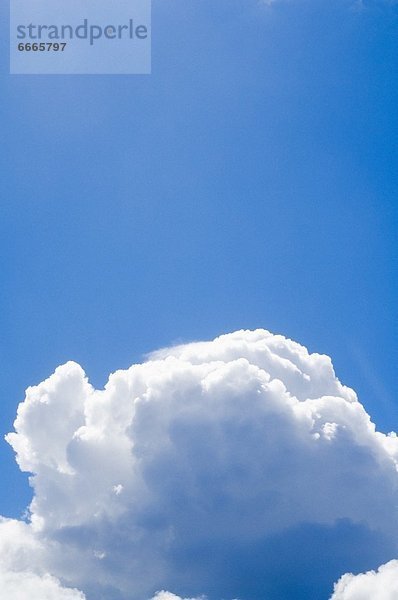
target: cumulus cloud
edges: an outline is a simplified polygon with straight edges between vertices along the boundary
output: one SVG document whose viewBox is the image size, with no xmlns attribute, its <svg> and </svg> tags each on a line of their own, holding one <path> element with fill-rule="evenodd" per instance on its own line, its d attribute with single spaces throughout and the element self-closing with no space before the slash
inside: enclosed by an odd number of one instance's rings
<svg viewBox="0 0 398 600">
<path fill-rule="evenodd" d="M 377 573 L 373 570 L 359 575 L 345 574 L 338 582 L 335 586 L 335 590 L 331 600 L 396 600 L 398 597 L 398 560 L 393 560 L 378 568 Z"/>
<path fill-rule="evenodd" d="M 47 574 L 41 577 L 31 572 L 0 572 L 0 599 L 7 600 L 11 599 L 16 600 L 84 600 L 85 596 L 77 590 L 62 587 L 57 579 Z"/>
<path fill-rule="evenodd" d="M 66 586 L 82 589 L 88 600 L 124 600 L 197 598 L 203 593 L 211 600 L 240 597 L 244 600 L 262 600 L 266 597 L 318 599 L 330 595 L 333 582 L 346 571 L 364 571 L 390 559 L 396 551 L 396 523 L 398 438 L 378 432 L 352 390 L 338 382 L 329 357 L 308 352 L 302 345 L 263 330 L 240 331 L 206 342 L 187 344 L 154 352 L 147 361 L 111 375 L 103 391 L 93 389 L 80 366 L 69 361 L 44 382 L 27 390 L 25 401 L 19 406 L 14 432 L 7 436 L 22 470 L 30 472 L 34 494 L 28 523 L 2 522 L 0 528 L 15 529 L 13 549 L 0 552 L 8 555 L 6 568 L 10 571 L 31 571 L 42 577 L 49 572 Z"/>
</svg>

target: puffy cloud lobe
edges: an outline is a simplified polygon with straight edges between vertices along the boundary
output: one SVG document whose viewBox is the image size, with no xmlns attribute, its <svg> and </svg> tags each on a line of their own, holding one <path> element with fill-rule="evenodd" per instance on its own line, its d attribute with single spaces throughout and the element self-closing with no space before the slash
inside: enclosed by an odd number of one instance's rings
<svg viewBox="0 0 398 600">
<path fill-rule="evenodd" d="M 393 560 L 378 568 L 378 572 L 371 571 L 354 576 L 353 574 L 345 574 L 337 583 L 331 600 L 396 600 L 398 597 L 398 560 Z"/>
<path fill-rule="evenodd" d="M 1 518 L 0 523 L 0 600 L 27 600 L 85 600 L 84 594 L 75 589 L 64 587 L 57 579 L 46 572 L 45 561 L 45 556 L 47 552 L 40 541 L 34 533 L 31 526 L 23 522 Z"/>
<path fill-rule="evenodd" d="M 85 600 L 84 594 L 77 590 L 63 587 L 57 579 L 45 572 L 45 551 L 40 541 L 34 534 L 31 527 L 25 523 L 9 519 L 0 519 L 0 600 L 28 600 Z"/>
<path fill-rule="evenodd" d="M 320 588 L 330 590 L 333 581 L 348 569 L 364 570 L 387 560 L 395 549 L 398 440 L 396 436 L 379 434 L 353 391 L 338 382 L 329 357 L 310 353 L 298 343 L 259 329 L 221 336 L 213 341 L 188 344 L 155 352 L 146 362 L 112 374 L 104 390 L 93 390 L 80 366 L 71 362 L 57 369 L 47 381 L 28 389 L 25 400 L 19 407 L 14 432 L 7 436 L 21 468 L 32 473 L 31 481 L 34 491 L 28 535 L 40 546 L 39 566 L 92 598 L 141 600 L 152 596 L 158 589 L 169 589 L 189 598 L 204 593 L 212 600 L 227 597 L 261 599 L 265 595 L 290 594 L 274 570 L 285 569 L 297 587 L 308 578 L 309 566 L 321 556 L 328 566 L 327 552 L 334 553 L 333 565 L 323 570 L 323 580 L 311 573 L 312 589 L 306 588 L 305 599 L 319 598 Z M 162 600 L 174 598 L 164 591 Z M 291 554 L 297 546 L 299 557 Z M 275 563 L 275 547 L 280 553 Z"/>
<path fill-rule="evenodd" d="M 0 572 L 0 599 L 7 600 L 11 599 L 16 600 L 84 600 L 85 596 L 80 591 L 73 589 L 69 589 L 62 587 L 57 579 L 49 575 L 45 575 L 41 577 L 31 572 Z"/>
</svg>

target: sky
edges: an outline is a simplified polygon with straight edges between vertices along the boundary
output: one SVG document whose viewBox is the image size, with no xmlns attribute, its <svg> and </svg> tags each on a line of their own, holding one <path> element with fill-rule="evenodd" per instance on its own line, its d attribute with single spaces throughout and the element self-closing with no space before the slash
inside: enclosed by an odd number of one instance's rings
<svg viewBox="0 0 398 600">
<path fill-rule="evenodd" d="M 389 1 L 247 0 L 153 0 L 152 74 L 143 76 L 9 76 L 8 55 L 8 6 L 0 5 L 2 35 L 0 40 L 1 204 L 0 358 L 2 367 L 1 430 L 4 435 L 12 430 L 18 404 L 24 400 L 26 388 L 46 380 L 57 367 L 71 360 L 81 365 L 94 387 L 102 389 L 110 373 L 144 361 L 147 354 L 159 348 L 212 338 L 238 330 L 262 328 L 298 341 L 311 352 L 329 355 L 340 381 L 354 390 L 380 432 L 396 430 L 397 295 L 398 5 Z M 27 474 L 19 471 L 11 445 L 0 442 L 1 489 L 0 515 L 19 520 L 35 493 L 40 505 L 41 489 L 29 487 Z M 346 571 L 374 569 L 398 555 L 385 541 L 385 548 L 333 575 L 328 588 Z M 196 596 L 207 591 L 211 576 L 202 589 L 166 577 L 179 588 L 168 591 Z M 336 545 L 345 527 L 356 527 L 344 521 L 324 535 Z M 236 547 L 236 556 L 250 562 L 254 549 Z M 302 521 L 296 521 L 290 534 L 300 546 Z M 222 574 L 213 600 L 218 600 L 236 589 L 223 591 Z M 268 600 L 255 590 L 245 600 Z M 54 575 L 64 582 L 65 571 L 54 567 Z M 353 542 L 369 534 L 355 529 Z M 328 527 L 323 520 L 304 527 Z M 321 537 L 307 529 L 310 540 Z"/>
</svg>

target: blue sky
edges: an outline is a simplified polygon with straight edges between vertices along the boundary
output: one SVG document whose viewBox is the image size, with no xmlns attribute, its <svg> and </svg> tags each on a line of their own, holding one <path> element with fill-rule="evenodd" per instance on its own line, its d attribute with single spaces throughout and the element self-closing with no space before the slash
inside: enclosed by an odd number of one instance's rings
<svg viewBox="0 0 398 600">
<path fill-rule="evenodd" d="M 1 270 L 0 311 L 2 381 L 1 431 L 9 432 L 25 388 L 44 379 L 60 364 L 70 359 L 80 362 L 95 385 L 103 386 L 110 371 L 127 367 L 148 351 L 176 342 L 210 338 L 236 329 L 262 327 L 295 339 L 314 351 L 331 355 L 339 378 L 354 389 L 382 432 L 396 428 L 397 294 L 398 7 L 386 2 L 364 2 L 361 11 L 350 2 L 282 1 L 266 6 L 254 1 L 222 0 L 155 2 L 153 6 L 153 74 L 149 76 L 9 76 L 7 60 L 7 11 L 2 5 L 1 78 Z M 13 452 L 4 441 L 0 448 L 2 477 L 1 514 L 18 518 L 32 494 L 14 462 Z"/>
</svg>

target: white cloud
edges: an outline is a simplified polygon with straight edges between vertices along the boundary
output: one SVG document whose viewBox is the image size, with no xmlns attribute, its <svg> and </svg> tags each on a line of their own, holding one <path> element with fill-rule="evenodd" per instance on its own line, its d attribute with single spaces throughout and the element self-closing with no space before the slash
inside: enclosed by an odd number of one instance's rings
<svg viewBox="0 0 398 600">
<path fill-rule="evenodd" d="M 335 586 L 335 590 L 331 600 L 396 600 L 398 597 L 398 560 L 393 560 L 388 563 L 379 567 L 378 571 L 371 571 L 357 575 L 350 574 L 345 574 L 338 582 Z"/>
<path fill-rule="evenodd" d="M 276 596 L 274 569 L 284 569 L 299 582 L 309 576 L 310 565 L 322 558 L 327 568 L 311 570 L 313 588 L 320 589 L 328 576 L 326 597 L 339 574 L 355 568 L 363 570 L 388 559 L 396 548 L 396 523 L 398 438 L 378 433 L 353 391 L 338 382 L 329 357 L 308 353 L 304 347 L 282 337 L 262 330 L 237 332 L 209 342 L 188 344 L 153 353 L 146 362 L 112 374 L 104 390 L 93 390 L 80 366 L 71 362 L 58 368 L 48 380 L 27 390 L 25 401 L 19 406 L 14 432 L 7 436 L 21 468 L 32 473 L 31 523 L 12 525 L 23 529 L 24 549 L 10 554 L 8 570 L 31 570 L 39 575 L 49 572 L 71 586 L 84 590 L 88 599 L 142 600 L 153 596 L 156 590 L 169 589 L 188 598 L 205 592 L 211 600 L 236 597 L 263 598 L 265 591 Z M 156 600 L 175 600 L 167 591 Z M 373 547 L 373 554 L 364 556 L 366 547 Z M 299 547 L 299 557 L 290 554 Z M 280 555 L 275 563 L 275 547 Z"/>
<path fill-rule="evenodd" d="M 199 598 L 193 599 L 195 598 L 189 598 L 191 599 L 186 598 L 184 599 L 172 593 L 165 591 L 161 591 L 156 594 L 152 599 L 153 600 L 204 600 L 206 599 L 202 596 Z"/>
<path fill-rule="evenodd" d="M 47 574 L 41 577 L 31 572 L 6 572 L 4 573 L 0 571 L 0 600 L 84 600 L 85 596 L 77 590 L 62 587 L 59 581 L 55 578 Z"/>
<path fill-rule="evenodd" d="M 0 570 L 0 600 L 8 600 L 11 598 L 15 600 L 84 600 L 85 596 L 77 590 L 63 587 L 57 579 L 49 575 L 45 575 L 40 577 L 30 572 L 10 572 L 2 573 Z"/>
<path fill-rule="evenodd" d="M 34 534 L 31 527 L 25 523 L 9 519 L 0 519 L 0 600 L 85 600 L 84 594 L 75 589 L 63 587 L 57 579 L 45 572 L 44 564 L 46 555 L 48 551 Z"/>
</svg>

